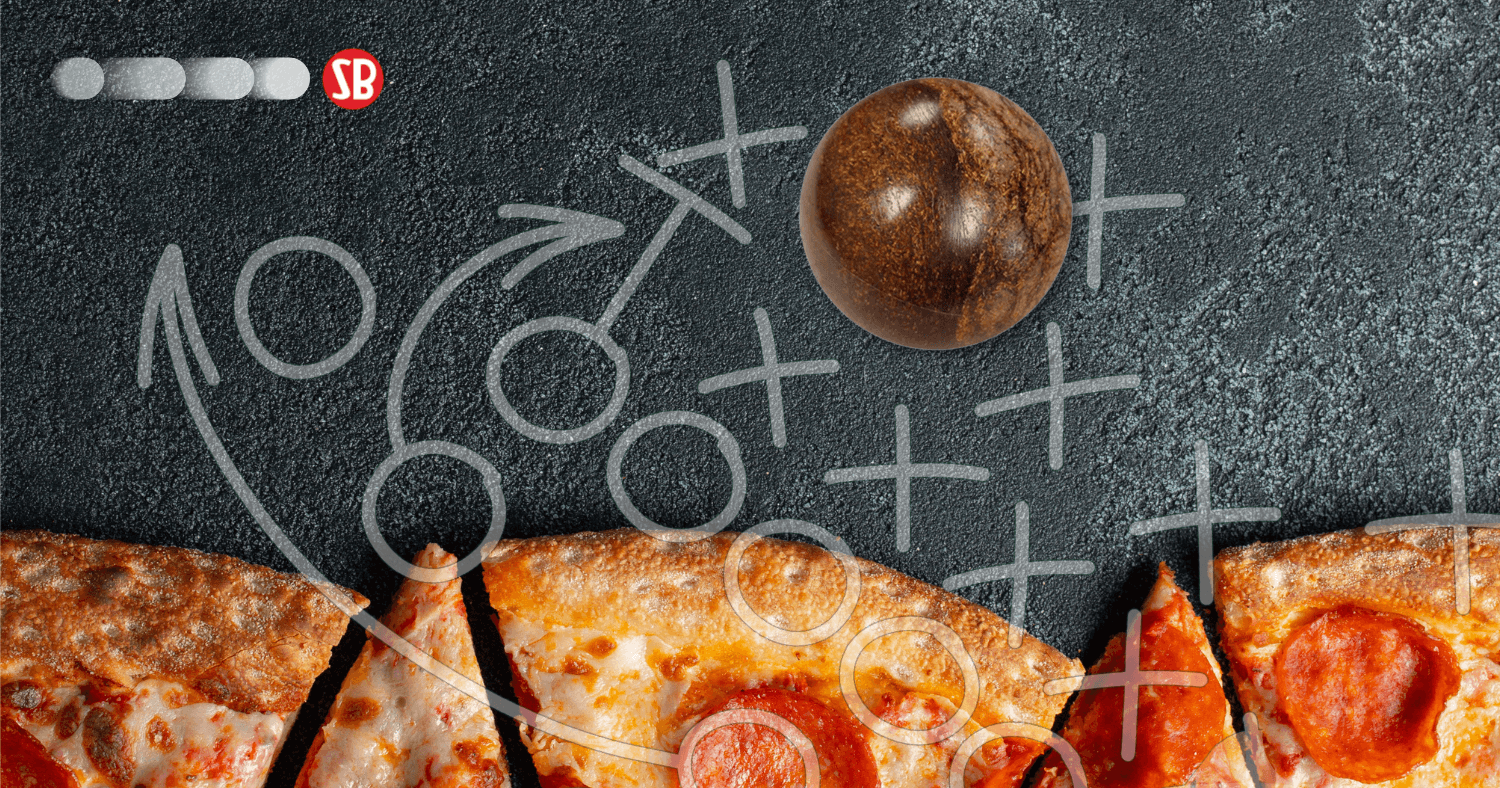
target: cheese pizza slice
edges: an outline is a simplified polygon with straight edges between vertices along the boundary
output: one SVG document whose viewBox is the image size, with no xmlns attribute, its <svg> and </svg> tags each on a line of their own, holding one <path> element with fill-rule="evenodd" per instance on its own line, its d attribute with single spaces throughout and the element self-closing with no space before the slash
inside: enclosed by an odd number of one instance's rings
<svg viewBox="0 0 1500 788">
<path fill-rule="evenodd" d="M 0 784 L 130 788 L 138 786 L 261 786 L 295 716 L 349 620 L 323 593 L 341 594 L 360 608 L 369 602 L 351 590 L 318 588 L 305 579 L 228 557 L 177 548 L 143 546 L 34 531 L 7 531 L 0 535 L 0 694 L 4 722 L 0 751 Z"/>
<path fill-rule="evenodd" d="M 1448 529 L 1424 529 L 1374 535 L 1358 530 L 1225 550 L 1215 559 L 1216 599 L 1220 614 L 1222 639 L 1242 705 L 1256 717 L 1278 787 L 1338 788 L 1373 785 L 1389 788 L 1493 788 L 1500 785 L 1500 542 L 1500 531 L 1470 530 L 1459 557 L 1468 556 L 1466 577 Z M 1469 581 L 1473 600 L 1468 614 L 1456 610 L 1456 582 Z"/>
<path fill-rule="evenodd" d="M 1230 708 L 1223 689 L 1223 677 L 1200 618 L 1164 563 L 1160 565 L 1156 582 L 1130 631 L 1114 636 L 1089 675 L 1109 677 L 1102 687 L 1086 689 L 1075 697 L 1062 736 L 1078 751 L 1089 788 L 1166 788 L 1188 784 L 1201 787 L 1249 785 L 1249 772 L 1239 755 Z M 1058 756 L 1049 756 L 1036 788 L 1077 788 Z M 1127 693 L 1135 693 L 1134 716 L 1127 709 Z M 1131 675 L 1132 665 L 1141 675 Z"/>
<path fill-rule="evenodd" d="M 297 788 L 404 788 L 506 788 L 510 783 L 491 708 L 448 684 L 371 635 L 346 678 L 297 780 Z M 448 579 L 434 583 L 408 579 L 401 587 L 382 623 L 432 658 L 482 685 L 456 568 L 457 559 L 436 545 L 428 545 L 412 562 L 419 567 L 441 570 Z"/>
<path fill-rule="evenodd" d="M 985 608 L 879 565 L 798 542 L 724 533 L 693 542 L 672 542 L 630 529 L 502 542 L 484 563 L 484 575 L 521 704 L 539 715 L 521 730 L 544 787 L 696 786 L 804 786 L 807 768 L 817 768 L 821 788 L 947 787 L 950 770 L 962 770 L 962 785 L 1007 788 L 1019 785 L 1067 697 L 1044 694 L 1043 683 L 1082 671 L 1080 664 L 1029 636 L 1010 649 L 1005 622 Z"/>
</svg>

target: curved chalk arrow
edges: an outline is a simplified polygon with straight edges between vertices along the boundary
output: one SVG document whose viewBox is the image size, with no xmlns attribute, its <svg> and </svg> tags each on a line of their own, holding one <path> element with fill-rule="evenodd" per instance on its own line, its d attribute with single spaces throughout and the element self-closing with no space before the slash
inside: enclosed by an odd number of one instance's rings
<svg viewBox="0 0 1500 788">
<path fill-rule="evenodd" d="M 328 580 L 277 525 L 238 470 L 211 423 L 193 381 L 181 338 L 184 332 L 209 384 L 216 385 L 220 378 L 206 348 L 193 311 L 180 248 L 169 244 L 161 257 L 147 293 L 143 315 L 136 378 L 141 389 L 151 387 L 156 322 L 160 319 L 176 377 L 187 407 L 217 466 L 264 533 L 304 576 L 339 609 L 389 647 L 469 697 L 549 735 L 614 756 L 670 767 L 674 757 L 672 753 L 617 741 L 569 726 L 525 709 L 445 665 L 389 629 Z M 535 253 L 541 255 L 560 245 L 555 243 Z M 479 256 L 483 255 L 508 242 L 502 242 Z"/>
<path fill-rule="evenodd" d="M 518 234 L 486 248 L 450 274 L 430 295 L 408 328 L 397 353 L 388 388 L 387 403 L 387 423 L 393 449 L 399 449 L 406 443 L 401 422 L 401 399 L 407 374 L 420 337 L 435 314 L 457 288 L 490 263 L 507 254 L 544 241 L 552 241 L 525 258 L 504 277 L 502 288 L 511 289 L 533 270 L 556 256 L 580 247 L 621 236 L 625 227 L 619 222 L 589 214 L 559 208 L 521 204 L 508 204 L 499 209 L 500 218 L 530 218 L 554 223 Z"/>
</svg>

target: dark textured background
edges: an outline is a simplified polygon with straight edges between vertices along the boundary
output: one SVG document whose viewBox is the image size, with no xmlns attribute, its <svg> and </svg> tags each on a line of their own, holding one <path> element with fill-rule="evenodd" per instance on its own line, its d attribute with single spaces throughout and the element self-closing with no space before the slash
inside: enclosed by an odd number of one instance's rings
<svg viewBox="0 0 1500 788">
<path fill-rule="evenodd" d="M 585 211 L 625 223 L 625 236 L 559 257 L 508 293 L 498 280 L 524 253 L 498 261 L 452 297 L 422 339 L 405 396 L 406 435 L 467 445 L 501 468 L 511 537 L 625 526 L 603 482 L 606 457 L 625 427 L 656 411 L 687 409 L 718 419 L 739 439 L 750 482 L 734 531 L 775 518 L 806 518 L 842 535 L 858 553 L 929 581 L 1012 560 L 1014 503 L 1031 506 L 1033 559 L 1092 559 L 1096 575 L 1034 580 L 1027 627 L 1065 652 L 1091 660 L 1141 598 L 1160 559 L 1197 587 L 1193 533 L 1129 537 L 1129 523 L 1194 508 L 1193 441 L 1210 444 L 1215 507 L 1280 506 L 1282 521 L 1218 526 L 1218 546 L 1356 527 L 1376 518 L 1449 510 L 1447 452 L 1464 451 L 1470 511 L 1500 511 L 1500 5 L 1415 2 L 1139 2 L 1108 8 L 1057 2 L 768 3 L 539 6 L 201 3 L 3 3 L 3 524 L 201 548 L 289 569 L 221 477 L 186 411 L 160 338 L 153 387 L 136 387 L 136 352 L 146 287 L 166 244 L 181 245 L 199 322 L 224 382 L 198 388 L 230 454 L 274 517 L 332 579 L 367 593 L 380 613 L 400 578 L 377 559 L 360 528 L 359 506 L 368 477 L 387 453 L 384 395 L 397 344 L 419 306 L 446 274 L 483 248 L 535 224 L 497 218 L 497 207 L 516 201 Z M 1050 294 L 1030 317 L 988 344 L 939 354 L 900 349 L 862 333 L 823 298 L 802 257 L 795 216 L 802 171 L 816 141 L 841 112 L 878 87 L 916 76 L 958 77 L 993 87 L 1026 108 L 1054 140 L 1078 200 L 1088 197 L 1092 133 L 1108 136 L 1108 195 L 1181 192 L 1186 207 L 1108 215 L 1100 290 L 1085 286 L 1086 219 Z M 698 160 L 667 172 L 739 220 L 755 237 L 742 247 L 697 215 L 687 220 L 613 330 L 633 368 L 629 401 L 605 434 L 571 447 L 536 444 L 513 431 L 488 404 L 482 369 L 492 346 L 513 325 L 554 313 L 594 320 L 673 202 L 615 165 L 621 152 L 642 159 L 721 136 L 715 62 L 732 65 L 742 131 L 805 124 L 810 137 L 746 152 L 747 208 L 731 207 L 724 158 Z M 378 292 L 375 332 L 360 354 L 337 372 L 308 382 L 275 377 L 249 355 L 235 328 L 231 303 L 241 265 L 262 244 L 296 234 L 337 242 L 360 260 Z M 62 57 L 297 56 L 314 72 L 309 94 L 293 102 L 68 102 L 52 93 L 48 74 Z M 252 316 L 266 346 L 290 362 L 319 360 L 344 343 L 360 314 L 353 284 L 334 263 L 311 255 L 284 255 L 265 265 L 252 292 Z M 381 529 L 405 556 L 432 539 L 464 554 L 480 542 L 489 508 L 475 473 L 455 462 L 426 458 L 402 468 L 381 495 Z M 705 434 L 677 427 L 648 434 L 624 468 L 636 505 L 665 525 L 700 524 L 724 506 L 729 473 Z M 610 369 L 599 351 L 555 337 L 525 345 L 507 362 L 508 390 L 523 412 L 552 427 L 581 424 L 603 405 Z M 1061 325 L 1069 379 L 1139 373 L 1141 388 L 1069 400 L 1063 469 L 1048 469 L 1044 406 L 978 420 L 974 404 L 1046 384 L 1045 323 Z M 913 551 L 895 551 L 892 483 L 822 484 L 827 469 L 891 461 L 894 405 L 911 408 L 914 460 L 986 466 L 988 483 L 920 479 L 913 488 Z M 698 380 L 759 363 L 753 308 L 769 311 L 784 360 L 838 359 L 841 372 L 787 382 L 788 447 L 772 447 L 763 385 L 699 395 Z M 324 60 L 346 46 L 374 52 L 387 74 L 379 101 L 358 113 L 334 108 L 317 82 Z M 275 779 L 288 785 L 360 639 L 351 633 L 304 714 Z M 476 626 L 491 686 L 508 688 L 494 630 Z M 509 725 L 503 724 L 521 787 L 535 780 Z M 1005 583 L 964 591 L 1004 613 Z M 476 572 L 465 581 L 475 622 L 485 609 Z"/>
</svg>

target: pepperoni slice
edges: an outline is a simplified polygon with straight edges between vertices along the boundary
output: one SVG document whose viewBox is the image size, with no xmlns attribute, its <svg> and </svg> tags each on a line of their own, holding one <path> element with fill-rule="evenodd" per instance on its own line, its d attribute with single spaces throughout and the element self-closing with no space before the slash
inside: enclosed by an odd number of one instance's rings
<svg viewBox="0 0 1500 788">
<path fill-rule="evenodd" d="M 0 786 L 55 786 L 59 788 L 77 788 L 77 783 L 71 770 L 56 761 L 36 737 L 5 715 L 0 733 Z"/>
<path fill-rule="evenodd" d="M 1220 740 L 1228 706 L 1221 685 L 1211 680 L 1203 687 L 1159 685 L 1139 689 L 1135 758 L 1127 763 L 1120 758 L 1124 700 L 1122 688 L 1085 689 L 1075 700 L 1068 729 L 1082 732 L 1072 743 L 1080 755 L 1090 788 L 1129 788 L 1184 784 Z M 1163 607 L 1143 613 L 1141 623 L 1140 668 L 1145 671 L 1188 671 L 1214 676 L 1214 669 L 1201 650 L 1202 637 L 1184 628 L 1197 619 L 1186 597 L 1179 590 Z M 1093 673 L 1117 673 L 1125 669 L 1124 633 L 1114 637 Z M 1050 769 L 1063 770 L 1061 759 L 1055 753 L 1046 760 Z"/>
<path fill-rule="evenodd" d="M 1438 754 L 1437 722 L 1447 700 L 1459 690 L 1461 674 L 1450 646 L 1428 635 L 1419 623 L 1402 616 L 1356 608 L 1342 608 L 1325 613 L 1294 631 L 1281 646 L 1273 666 L 1283 710 L 1311 757 L 1331 775 L 1374 784 L 1399 777 Z"/>
<path fill-rule="evenodd" d="M 868 744 L 866 732 L 850 714 L 839 712 L 802 693 L 783 689 L 763 688 L 738 692 L 711 713 L 742 708 L 774 713 L 787 721 L 809 738 L 818 756 L 821 788 L 878 788 L 876 765 Z M 737 724 L 718 728 L 701 739 L 692 755 L 695 781 L 698 788 L 797 788 L 805 785 L 803 758 L 781 733 L 763 725 Z"/>
</svg>

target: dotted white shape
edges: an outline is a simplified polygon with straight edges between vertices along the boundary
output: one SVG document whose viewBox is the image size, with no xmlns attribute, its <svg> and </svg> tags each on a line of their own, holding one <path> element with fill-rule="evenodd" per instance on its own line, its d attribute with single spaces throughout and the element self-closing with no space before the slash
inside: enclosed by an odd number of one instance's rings
<svg viewBox="0 0 1500 788">
<path fill-rule="evenodd" d="M 186 80 L 181 96 L 186 98 L 201 100 L 234 100 L 243 98 L 250 93 L 255 83 L 255 72 L 247 61 L 237 58 L 192 58 L 181 61 Z"/>
<path fill-rule="evenodd" d="M 106 61 L 104 65 L 104 96 L 114 100 L 170 100 L 180 94 L 187 80 L 182 65 L 170 58 L 114 58 Z"/>
<path fill-rule="evenodd" d="M 105 79 L 103 68 L 93 59 L 79 57 L 65 59 L 57 63 L 52 72 L 51 77 L 52 86 L 60 97 L 71 100 L 83 100 L 92 99 L 100 93 L 104 85 Z"/>
<path fill-rule="evenodd" d="M 254 85 L 250 93 L 251 98 L 267 100 L 290 100 L 299 98 L 305 94 L 310 84 L 310 74 L 305 64 L 294 58 L 261 58 L 250 62 L 254 75 Z"/>
<path fill-rule="evenodd" d="M 698 384 L 699 393 L 707 394 L 731 387 L 764 381 L 766 386 L 773 445 L 783 449 L 787 444 L 785 413 L 782 382 L 785 378 L 818 374 L 831 374 L 839 371 L 839 363 L 835 360 L 784 362 L 779 361 L 777 347 L 767 311 L 757 306 L 754 312 L 762 353 L 762 365 L 705 379 Z"/>
</svg>

